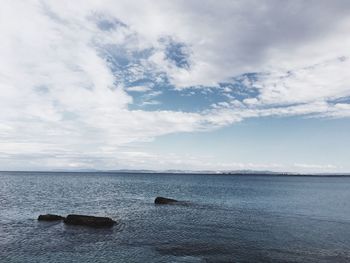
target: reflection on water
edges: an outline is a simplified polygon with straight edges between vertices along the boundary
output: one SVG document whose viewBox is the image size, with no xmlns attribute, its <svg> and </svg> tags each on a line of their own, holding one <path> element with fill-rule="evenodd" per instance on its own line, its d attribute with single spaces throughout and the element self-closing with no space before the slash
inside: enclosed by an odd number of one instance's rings
<svg viewBox="0 0 350 263">
<path fill-rule="evenodd" d="M 350 208 L 347 202 L 350 198 L 350 178 L 290 177 L 258 176 L 180 175 L 142 174 L 64 173 L 9 173 L 1 172 L 0 177 L 0 262 L 350 262 Z M 44 213 L 52 213 L 64 215 L 76 213 L 105 216 L 109 216 L 120 221 L 119 225 L 111 229 L 96 229 L 65 225 L 59 222 L 37 222 L 37 216 Z M 153 201 L 156 196 L 163 196 L 191 202 L 187 205 L 154 206 Z"/>
</svg>

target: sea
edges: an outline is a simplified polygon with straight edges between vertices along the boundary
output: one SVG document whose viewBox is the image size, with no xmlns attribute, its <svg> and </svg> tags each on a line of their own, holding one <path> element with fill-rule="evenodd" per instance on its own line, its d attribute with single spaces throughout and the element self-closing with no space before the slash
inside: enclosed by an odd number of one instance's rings
<svg viewBox="0 0 350 263">
<path fill-rule="evenodd" d="M 316 262 L 350 262 L 350 177 L 251 175 L 124 173 L 76 172 L 72 173 L 54 172 L 0 172 L 0 262 L 12 263 L 35 262 L 170 262 Z M 62 215 L 79 214 L 111 217 L 119 223 L 112 228 L 93 228 L 66 225 L 61 222 L 37 222 L 38 215 L 47 213 Z M 168 197 L 187 202 L 176 205 L 154 205 L 154 199 L 158 196 Z"/>
</svg>

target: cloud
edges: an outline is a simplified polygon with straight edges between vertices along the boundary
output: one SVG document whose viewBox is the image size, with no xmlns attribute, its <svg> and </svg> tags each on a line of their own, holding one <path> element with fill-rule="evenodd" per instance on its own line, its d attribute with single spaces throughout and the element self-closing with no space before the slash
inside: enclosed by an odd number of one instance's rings
<svg viewBox="0 0 350 263">
<path fill-rule="evenodd" d="M 166 66 L 166 61 L 160 59 L 156 62 L 165 69 L 173 82 L 178 88 L 196 85 L 214 85 L 225 79 L 248 72 L 266 71 L 272 69 L 281 69 L 288 70 L 313 64 L 348 54 L 347 47 L 349 43 L 347 32 L 349 21 L 349 3 L 345 1 L 336 1 L 331 3 L 327 1 L 289 1 L 281 3 L 280 1 L 219 1 L 206 1 L 204 5 L 202 1 L 163 1 L 155 5 L 150 1 L 144 1 L 141 9 L 133 9 L 133 13 L 115 10 L 127 24 L 131 24 L 132 28 L 151 42 L 156 43 L 160 36 L 169 35 L 186 44 L 191 50 L 191 69 L 187 70 Z M 132 7 L 124 5 L 125 10 Z"/>
<path fill-rule="evenodd" d="M 101 45 L 123 41 L 128 37 L 128 33 L 100 29 L 90 18 L 93 10 L 66 9 L 57 2 L 50 6 L 44 6 L 39 2 L 11 1 L 4 5 L 1 16 L 1 50 L 0 101 L 1 109 L 0 116 L 2 124 L 0 148 L 3 153 L 53 153 L 70 152 L 81 153 L 85 151 L 104 155 L 102 148 L 107 145 L 117 151 L 118 146 L 135 141 L 143 141 L 153 137 L 176 131 L 192 131 L 199 125 L 196 114 L 177 112 L 145 112 L 128 110 L 128 105 L 132 102 L 132 98 L 121 85 L 115 85 L 115 77 L 108 63 L 99 54 Z M 16 19 L 11 18 L 16 13 Z"/>
<path fill-rule="evenodd" d="M 298 163 L 300 164 L 294 164 L 295 167 L 300 168 L 312 169 L 327 170 L 333 170 L 337 168 L 335 165 L 329 164 L 324 165 L 322 164 L 302 164 Z"/>
<path fill-rule="evenodd" d="M 347 57 L 341 57 L 335 59 L 303 68 L 281 73 L 272 73 L 260 76 L 259 79 L 255 85 L 261 92 L 259 98 L 261 103 L 266 104 L 276 104 L 303 103 L 321 100 L 333 100 L 339 98 L 350 96 L 350 78 L 347 70 L 350 65 L 350 59 Z"/>
<path fill-rule="evenodd" d="M 138 92 L 144 92 L 149 91 L 152 89 L 146 86 L 133 86 L 131 87 L 126 88 L 127 91 Z"/>
<path fill-rule="evenodd" d="M 121 147 L 136 142 L 148 141 L 158 136 L 178 132 L 208 131 L 250 118 L 274 116 L 350 117 L 350 108 L 346 98 L 350 95 L 349 80 L 349 44 L 350 6 L 348 1 L 287 1 L 282 3 L 278 1 L 170 1 L 111 1 L 29 1 L 5 0 L 1 3 L 0 16 L 0 153 L 4 156 L 33 155 L 46 156 L 52 166 L 55 158 L 49 156 L 65 156 L 57 166 L 88 164 L 95 154 L 115 161 Z M 201 89 L 204 94 L 216 89 L 224 92 L 226 100 L 217 99 L 212 106 L 199 112 L 168 111 L 156 107 L 162 105 L 160 96 L 163 86 L 180 92 L 190 88 Z M 132 110 L 135 93 L 141 93 L 144 99 L 142 104 L 153 104 L 154 110 Z M 220 83 L 231 83 L 232 87 L 221 87 Z M 85 161 L 78 156 L 90 155 Z M 250 72 L 254 77 L 246 77 Z"/>
</svg>

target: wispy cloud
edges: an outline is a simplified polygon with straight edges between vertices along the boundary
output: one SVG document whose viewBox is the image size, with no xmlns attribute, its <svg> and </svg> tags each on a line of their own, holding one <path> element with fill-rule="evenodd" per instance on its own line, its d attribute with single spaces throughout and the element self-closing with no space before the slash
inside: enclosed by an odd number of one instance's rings
<svg viewBox="0 0 350 263">
<path fill-rule="evenodd" d="M 131 87 L 126 88 L 127 91 L 138 92 L 144 92 L 149 91 L 152 89 L 146 86 L 133 86 Z"/>
</svg>

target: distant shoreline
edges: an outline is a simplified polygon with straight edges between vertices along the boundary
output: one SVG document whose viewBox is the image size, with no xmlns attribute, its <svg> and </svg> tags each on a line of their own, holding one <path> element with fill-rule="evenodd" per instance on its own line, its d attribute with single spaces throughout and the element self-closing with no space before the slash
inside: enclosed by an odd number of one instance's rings
<svg viewBox="0 0 350 263">
<path fill-rule="evenodd" d="M 80 174 L 78 173 L 91 174 L 97 173 L 108 174 L 145 174 L 143 175 L 152 174 L 175 175 L 216 175 L 223 176 L 221 175 L 228 176 L 265 176 L 288 177 L 350 177 L 350 173 L 292 173 L 284 172 L 286 173 L 272 172 L 213 172 L 215 171 L 210 172 L 202 171 L 204 172 L 198 171 L 199 172 L 193 171 L 178 171 L 174 172 L 170 171 L 146 171 L 142 170 L 140 171 L 134 170 L 106 171 L 102 170 L 98 170 L 94 171 L 90 170 L 82 171 L 84 170 L 71 170 L 73 171 L 66 170 L 58 171 L 42 170 L 38 171 L 34 170 L 23 171 L 17 170 L 19 171 L 12 170 L 8 171 L 0 171 L 0 173 L 55 173 L 60 174 L 71 173 Z"/>
</svg>

